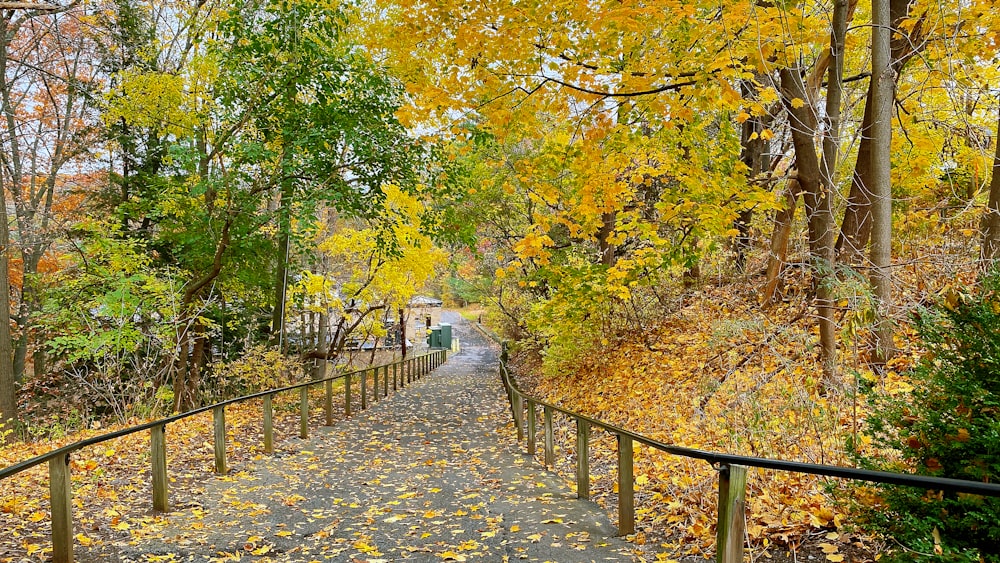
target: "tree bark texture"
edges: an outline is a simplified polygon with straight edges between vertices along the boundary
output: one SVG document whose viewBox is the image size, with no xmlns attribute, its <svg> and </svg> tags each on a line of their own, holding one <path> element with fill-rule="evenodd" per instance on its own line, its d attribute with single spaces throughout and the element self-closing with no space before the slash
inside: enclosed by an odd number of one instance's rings
<svg viewBox="0 0 1000 563">
<path fill-rule="evenodd" d="M 893 353 L 893 331 L 891 321 L 891 244 L 892 228 L 891 163 L 890 159 L 892 132 L 891 124 L 895 87 L 894 73 L 890 61 L 890 17 L 889 0 L 873 0 L 872 50 L 872 82 L 871 171 L 871 220 L 872 224 L 871 243 L 871 282 L 877 303 L 874 364 L 883 366 Z"/>
<path fill-rule="evenodd" d="M 997 136 L 994 140 L 996 146 L 991 178 L 988 203 L 982 222 L 982 229 L 981 266 L 984 272 L 989 270 L 1000 255 L 1000 116 L 998 119 Z"/>
<path fill-rule="evenodd" d="M 827 383 L 837 382 L 837 343 L 836 328 L 833 316 L 832 284 L 836 281 L 836 257 L 833 228 L 832 197 L 838 190 L 835 176 L 838 162 L 842 89 L 842 77 L 847 23 L 855 3 L 848 4 L 848 0 L 835 0 L 829 53 L 830 59 L 825 113 L 827 122 L 824 131 L 820 169 L 820 183 L 823 196 L 826 200 L 823 206 L 825 213 L 822 237 L 822 259 L 827 262 L 825 274 L 819 277 L 817 291 L 817 311 L 820 318 L 820 342 L 823 359 L 823 372 Z"/>
<path fill-rule="evenodd" d="M 776 212 L 774 220 L 774 227 L 771 240 L 765 285 L 763 294 L 765 303 L 773 303 L 779 300 L 778 291 L 781 273 L 787 261 L 787 253 L 792 221 L 794 217 L 798 196 L 802 189 L 797 179 L 791 179 L 788 183 L 784 194 L 785 204 L 783 208 Z"/>
<path fill-rule="evenodd" d="M 791 127 L 798 181 L 801 187 L 808 225 L 811 271 L 817 312 L 824 369 L 824 377 L 829 384 L 836 376 L 834 367 L 836 359 L 836 330 L 830 298 L 830 291 L 833 278 L 834 240 L 831 195 L 825 183 L 821 181 L 819 163 L 814 142 L 817 125 L 817 119 L 813 103 L 806 93 L 800 69 L 793 67 L 780 70 L 782 96 L 788 114 Z"/>
<path fill-rule="evenodd" d="M 872 182 L 871 155 L 874 85 L 878 78 L 873 71 L 866 98 L 864 112 L 860 129 L 861 138 L 846 209 L 836 247 L 841 262 L 846 262 L 857 265 L 863 262 L 864 250 L 871 238 L 871 204 Z M 922 18 L 914 24 L 906 35 L 900 34 L 893 39 L 892 30 L 888 30 L 890 55 L 889 65 L 893 71 L 891 85 L 894 99 L 898 78 L 908 61 L 925 48 L 925 33 Z M 901 22 L 909 16 L 911 0 L 890 0 L 888 11 L 893 29 L 898 30 Z"/>
</svg>

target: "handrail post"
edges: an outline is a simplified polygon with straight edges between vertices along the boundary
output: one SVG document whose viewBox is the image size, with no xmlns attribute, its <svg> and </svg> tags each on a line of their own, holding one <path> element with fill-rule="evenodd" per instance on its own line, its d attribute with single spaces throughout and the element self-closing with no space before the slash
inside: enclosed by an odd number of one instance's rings
<svg viewBox="0 0 1000 563">
<path fill-rule="evenodd" d="M 389 394 L 389 385 L 388 381 L 389 373 L 389 365 L 385 365 L 383 368 L 383 397 L 387 398 Z"/>
<path fill-rule="evenodd" d="M 523 406 L 523 398 L 520 394 L 515 394 L 514 407 L 514 421 L 517 432 L 517 437 L 518 443 L 524 439 L 524 430 L 523 419 L 524 415 Z"/>
<path fill-rule="evenodd" d="M 634 512 L 633 467 L 633 442 L 631 437 L 623 434 L 618 434 L 618 474 L 619 496 L 618 502 L 619 514 L 619 535 L 623 536 L 634 533 L 634 522 L 635 516 Z"/>
<path fill-rule="evenodd" d="M 263 428 L 264 452 L 267 454 L 272 454 L 274 450 L 273 447 L 273 394 L 264 395 L 263 404 Z"/>
<path fill-rule="evenodd" d="M 224 405 L 213 408 L 214 432 L 215 471 L 218 475 L 227 473 L 226 462 L 226 433 L 225 412 Z"/>
<path fill-rule="evenodd" d="M 576 473 L 577 481 L 577 497 L 583 499 L 589 499 L 589 448 L 590 426 L 589 422 L 578 417 L 576 418 L 577 432 L 577 469 Z"/>
<path fill-rule="evenodd" d="M 345 374 L 345 417 L 350 417 L 352 413 L 351 412 L 351 392 L 352 374 Z"/>
<path fill-rule="evenodd" d="M 392 363 L 392 372 L 393 376 L 392 383 L 392 389 L 394 392 L 398 390 L 398 386 L 397 381 L 398 376 L 397 369 L 398 363 Z"/>
<path fill-rule="evenodd" d="M 53 457 L 49 462 L 51 530 L 53 549 L 52 555 L 54 563 L 70 563 L 74 560 L 73 547 L 72 498 L 72 486 L 70 476 L 70 461 L 69 454 Z"/>
<path fill-rule="evenodd" d="M 527 401 L 527 454 L 534 456 L 536 451 L 536 434 L 537 430 L 536 420 L 535 403 L 529 399 Z"/>
<path fill-rule="evenodd" d="M 309 408 L 308 397 L 308 385 L 307 385 L 300 388 L 300 439 L 308 439 L 308 412 Z"/>
<path fill-rule="evenodd" d="M 410 384 L 412 381 L 413 362 L 413 358 L 408 359 L 405 364 L 404 369 L 406 380 L 406 385 Z"/>
<path fill-rule="evenodd" d="M 364 369 L 361 374 L 361 384 L 360 388 L 361 396 L 361 401 L 360 405 L 361 410 L 365 410 L 367 407 L 367 387 L 368 371 Z"/>
<path fill-rule="evenodd" d="M 379 371 L 378 367 L 372 368 L 373 378 L 373 402 L 379 402 L 380 398 L 379 393 L 379 381 L 378 377 Z"/>
<path fill-rule="evenodd" d="M 325 395 L 324 400 L 325 422 L 326 426 L 333 426 L 333 381 L 328 379 L 325 383 Z"/>
<path fill-rule="evenodd" d="M 154 510 L 161 512 L 167 512 L 169 508 L 168 503 L 168 486 L 166 456 L 165 424 L 153 426 L 150 431 L 151 472 L 152 480 L 153 506 Z"/>
<path fill-rule="evenodd" d="M 547 406 L 543 406 L 544 422 L 544 433 L 545 447 L 544 458 L 545 466 L 548 467 L 554 468 L 554 447 L 553 424 L 553 416 L 551 407 Z"/>
<path fill-rule="evenodd" d="M 743 561 L 745 522 L 745 498 L 747 474 L 747 467 L 739 465 L 722 465 L 719 470 L 719 495 L 717 537 L 717 563 L 739 563 Z"/>
</svg>

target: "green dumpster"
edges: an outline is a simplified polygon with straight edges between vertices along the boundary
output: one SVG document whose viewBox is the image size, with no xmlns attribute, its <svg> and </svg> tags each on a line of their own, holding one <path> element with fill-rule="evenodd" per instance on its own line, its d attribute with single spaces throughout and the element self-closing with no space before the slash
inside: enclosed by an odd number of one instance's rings
<svg viewBox="0 0 1000 563">
<path fill-rule="evenodd" d="M 452 325 L 448 323 L 441 323 L 440 326 L 441 329 L 440 348 L 451 349 L 452 345 Z"/>
<path fill-rule="evenodd" d="M 441 348 L 441 326 L 431 326 L 429 334 L 428 333 L 427 343 L 430 348 Z"/>
</svg>

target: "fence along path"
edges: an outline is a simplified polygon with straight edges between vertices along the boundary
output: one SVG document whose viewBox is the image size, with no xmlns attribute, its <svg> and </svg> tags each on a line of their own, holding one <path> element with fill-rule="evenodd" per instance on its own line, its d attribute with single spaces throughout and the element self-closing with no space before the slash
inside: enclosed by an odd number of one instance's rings
<svg viewBox="0 0 1000 563">
<path fill-rule="evenodd" d="M 214 470 L 217 475 L 227 474 L 227 440 L 226 407 L 258 399 L 264 400 L 261 421 L 264 449 L 267 454 L 274 454 L 273 397 L 279 394 L 295 391 L 299 393 L 299 437 L 306 440 L 309 432 L 310 388 L 325 386 L 324 408 L 327 427 L 333 424 L 333 382 L 343 380 L 344 415 L 350 416 L 353 404 L 365 410 L 369 402 L 388 397 L 390 392 L 390 376 L 392 392 L 419 380 L 447 360 L 447 350 L 435 350 L 389 364 L 377 366 L 236 398 L 158 420 L 82 440 L 0 469 L 0 481 L 41 465 L 48 465 L 49 509 L 51 528 L 51 558 L 54 563 L 75 561 L 76 543 L 87 544 L 74 535 L 74 489 L 71 477 L 71 457 L 88 448 L 126 436 L 148 431 L 150 435 L 150 476 L 152 492 L 152 509 L 157 512 L 170 511 L 169 478 L 166 429 L 169 424 L 209 411 L 213 413 L 213 430 Z M 352 398 L 352 380 L 360 383 L 360 406 Z M 17 533 L 0 541 L 17 541 Z M 108 545 L 117 560 L 114 543 Z M 98 560 L 107 560 L 108 553 L 99 555 Z M 372 383 L 370 389 L 367 384 L 370 379 Z"/>
<path fill-rule="evenodd" d="M 262 458 L 240 475 L 220 476 L 208 484 L 195 506 L 174 510 L 130 542 L 89 553 L 79 548 L 78 561 L 145 561 L 204 561 L 239 556 L 244 560 L 368 562 L 387 561 L 557 561 L 561 562 L 632 561 L 628 543 L 616 538 L 616 529 L 597 505 L 577 498 L 564 480 L 545 470 L 519 451 L 510 422 L 509 405 L 496 370 L 496 348 L 456 314 L 450 320 L 461 335 L 462 351 L 424 378 L 335 426 L 316 429 L 291 452 Z"/>
</svg>

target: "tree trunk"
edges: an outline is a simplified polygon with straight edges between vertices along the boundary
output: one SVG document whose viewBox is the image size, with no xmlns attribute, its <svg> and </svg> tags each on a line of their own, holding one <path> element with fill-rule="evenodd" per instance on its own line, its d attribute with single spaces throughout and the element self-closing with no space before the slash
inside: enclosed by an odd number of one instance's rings
<svg viewBox="0 0 1000 563">
<path fill-rule="evenodd" d="M 808 233 L 813 290 L 816 302 L 825 380 L 828 385 L 834 383 L 836 376 L 836 333 L 830 300 L 830 286 L 833 276 L 833 255 L 834 245 L 831 197 L 820 177 L 820 169 L 814 142 L 817 120 L 814 106 L 805 90 L 799 68 L 785 68 L 780 71 L 782 95 L 791 126 L 798 182 L 801 187 L 808 225 Z"/>
<path fill-rule="evenodd" d="M 994 263 L 1000 255 L 1000 118 L 998 118 L 997 137 L 993 140 L 996 146 L 990 186 L 988 205 L 982 221 L 982 228 L 981 266 L 983 273 L 987 272 L 992 268 Z"/>
<path fill-rule="evenodd" d="M 891 318 L 891 243 L 892 227 L 891 164 L 890 157 L 892 133 L 891 124 L 895 82 L 893 69 L 890 65 L 890 13 L 889 0 L 873 0 L 872 50 L 872 84 L 871 169 L 872 175 L 870 184 L 872 225 L 871 242 L 871 281 L 877 304 L 874 364 L 882 367 L 894 352 Z"/>
<path fill-rule="evenodd" d="M 846 209 L 838 239 L 835 247 L 841 261 L 856 265 L 862 261 L 863 251 L 869 241 L 871 230 L 871 197 L 870 193 L 871 171 L 871 157 L 872 87 L 873 79 L 869 84 L 860 131 L 861 138 Z"/>
<path fill-rule="evenodd" d="M 860 131 L 861 139 L 846 210 L 836 245 L 836 251 L 841 261 L 857 265 L 863 262 L 864 250 L 870 239 L 872 226 L 871 219 L 872 167 L 871 144 L 873 135 L 871 129 L 873 121 L 872 104 L 874 97 L 874 84 L 877 78 L 874 72 L 868 88 Z M 890 65 L 893 71 L 891 83 L 893 99 L 898 79 L 908 61 L 925 48 L 923 21 L 922 16 L 910 29 L 908 33 L 895 38 L 889 37 Z M 911 0 L 890 0 L 889 17 L 892 22 L 892 29 L 899 32 L 901 22 L 908 17 Z"/>
<path fill-rule="evenodd" d="M 831 31 L 830 60 L 825 111 L 827 122 L 823 139 L 823 150 L 820 171 L 820 180 L 824 201 L 823 210 L 824 214 L 821 237 L 821 259 L 827 263 L 825 273 L 819 276 L 817 290 L 817 312 L 819 316 L 820 339 L 823 361 L 823 372 L 827 385 L 837 382 L 837 343 L 836 328 L 833 317 L 832 285 L 836 280 L 836 256 L 833 232 L 832 197 L 838 192 L 835 175 L 838 162 L 843 69 L 846 31 L 850 10 L 848 0 L 835 0 Z"/>
<path fill-rule="evenodd" d="M 11 435 L 6 432 L 14 429 L 18 419 L 16 395 L 15 374 L 13 368 L 13 354 L 10 318 L 9 247 L 9 222 L 7 212 L 6 189 L 5 183 L 0 180 L 0 297 L 4 298 L 0 306 L 0 426 L 0 443 L 9 442 Z"/>
<path fill-rule="evenodd" d="M 187 405 L 185 405 L 185 411 L 199 407 L 201 402 L 200 387 L 200 381 L 205 358 L 205 353 L 207 338 L 204 325 L 200 321 L 196 321 L 193 327 L 193 346 L 186 385 L 186 393 Z"/>
<path fill-rule="evenodd" d="M 328 314 L 320 311 L 319 316 L 317 334 L 315 344 L 315 351 L 318 353 L 323 351 L 326 345 L 328 329 Z M 327 360 L 315 358 L 314 371 L 313 379 L 320 380 L 326 377 Z"/>
<path fill-rule="evenodd" d="M 189 355 L 189 328 L 185 325 L 178 328 L 177 333 L 176 347 L 177 355 L 175 362 L 173 382 L 173 389 L 174 395 L 172 409 L 173 412 L 183 412 L 187 410 L 189 403 L 186 398 L 188 369 L 187 367 Z"/>
<path fill-rule="evenodd" d="M 762 118 L 758 116 L 751 116 L 742 124 L 741 133 L 741 160 L 747 168 L 748 179 L 755 182 L 766 169 L 764 157 L 764 141 L 759 135 L 764 129 Z M 735 257 L 735 264 L 738 272 L 744 273 L 746 265 L 746 255 L 750 248 L 750 226 L 753 214 L 753 208 L 741 210 L 734 226 L 738 232 L 734 242 Z M 742 82 L 741 90 L 745 98 L 751 96 L 754 89 L 749 79 Z"/>
<path fill-rule="evenodd" d="M 403 307 L 398 310 L 400 329 L 400 335 L 401 357 L 405 359 L 407 352 L 407 348 L 406 321 Z"/>
<path fill-rule="evenodd" d="M 764 303 L 773 303 L 779 301 L 778 290 L 781 273 L 787 261 L 787 251 L 791 227 L 795 212 L 798 196 L 801 191 L 801 186 L 797 179 L 790 179 L 787 185 L 784 196 L 785 200 L 785 206 L 775 213 L 774 228 L 771 239 L 765 285 L 763 293 Z"/>
<path fill-rule="evenodd" d="M 272 344 L 282 347 L 285 343 L 286 322 L 285 317 L 285 305 L 287 285 L 287 269 L 289 257 L 290 233 L 290 207 L 292 203 L 292 187 L 290 181 L 282 182 L 278 206 L 278 226 L 279 230 L 278 251 L 274 282 L 274 306 L 271 325 L 272 337 Z"/>
</svg>

